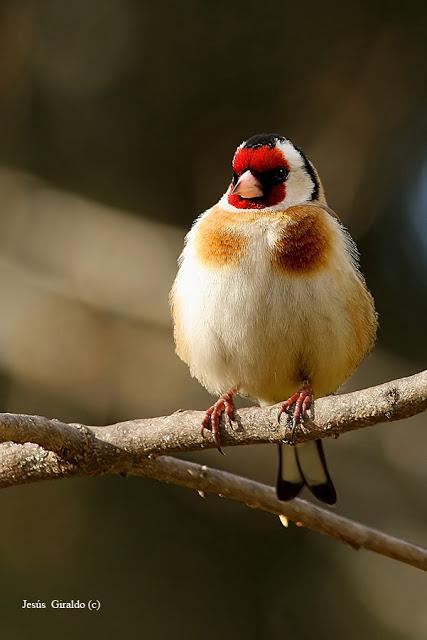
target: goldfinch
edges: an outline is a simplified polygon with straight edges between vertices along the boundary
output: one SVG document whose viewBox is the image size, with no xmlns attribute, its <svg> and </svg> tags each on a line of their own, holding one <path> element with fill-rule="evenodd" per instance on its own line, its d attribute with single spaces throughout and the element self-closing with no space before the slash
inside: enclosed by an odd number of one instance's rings
<svg viewBox="0 0 427 640">
<path fill-rule="evenodd" d="M 293 412 L 292 434 L 313 406 L 314 398 L 331 394 L 351 375 L 374 344 L 378 322 L 373 299 L 358 268 L 358 253 L 354 242 L 335 214 L 327 205 L 323 188 L 316 170 L 304 152 L 279 134 L 258 134 L 243 142 L 236 150 L 232 163 L 232 182 L 219 202 L 198 217 L 186 238 L 171 296 L 176 352 L 203 386 L 219 398 L 207 411 L 201 427 L 212 430 L 216 445 L 221 450 L 220 423 L 223 413 L 230 426 L 234 418 L 234 396 L 238 394 L 252 399 L 262 406 L 283 402 L 278 418 Z M 291 446 L 279 446 L 279 468 L 276 493 L 281 500 L 292 499 L 306 485 L 317 498 L 329 504 L 336 503 L 336 493 L 326 465 L 322 444 L 320 440 Z"/>
</svg>

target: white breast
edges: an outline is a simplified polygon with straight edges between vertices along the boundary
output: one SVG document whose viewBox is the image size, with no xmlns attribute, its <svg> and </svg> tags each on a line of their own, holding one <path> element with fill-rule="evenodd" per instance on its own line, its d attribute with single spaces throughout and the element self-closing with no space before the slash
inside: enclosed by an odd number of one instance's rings
<svg viewBox="0 0 427 640">
<path fill-rule="evenodd" d="M 219 394 L 238 384 L 241 393 L 266 403 L 276 402 L 289 396 L 306 378 L 310 378 L 316 396 L 332 393 L 348 375 L 348 344 L 352 339 L 352 325 L 347 302 L 351 289 L 361 285 L 351 254 L 352 247 L 343 229 L 336 220 L 329 216 L 328 223 L 336 236 L 333 254 L 328 267 L 311 275 L 285 275 L 273 268 L 270 261 L 271 249 L 277 237 L 275 222 L 264 219 L 252 230 L 248 250 L 239 266 L 212 267 L 201 264 L 194 247 L 194 237 L 197 232 L 197 223 L 188 235 L 173 293 L 179 312 L 181 339 L 185 344 L 185 349 L 178 348 L 178 353 L 188 364 L 192 374 L 211 392 Z"/>
</svg>

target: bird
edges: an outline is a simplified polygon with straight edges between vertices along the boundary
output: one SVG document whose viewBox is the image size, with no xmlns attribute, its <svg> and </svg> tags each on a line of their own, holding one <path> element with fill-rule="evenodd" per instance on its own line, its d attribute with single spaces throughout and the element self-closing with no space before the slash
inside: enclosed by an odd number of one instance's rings
<svg viewBox="0 0 427 640">
<path fill-rule="evenodd" d="M 336 492 L 328 470 L 321 439 L 294 444 L 295 432 L 308 416 L 314 417 L 314 399 L 332 394 L 349 378 L 374 345 L 378 322 L 373 298 L 359 269 L 359 256 L 355 243 L 335 212 L 328 206 L 324 189 L 317 170 L 302 150 L 282 135 L 261 133 L 250 137 L 238 146 L 233 156 L 231 182 L 219 201 L 199 216 L 186 236 L 177 274 L 170 295 L 176 353 L 188 365 L 191 374 L 217 399 L 206 412 L 201 425 L 202 434 L 210 428 L 217 448 L 221 452 L 221 423 L 233 426 L 235 419 L 235 396 L 241 395 L 264 407 L 281 403 L 277 418 L 292 423 L 290 442 L 278 444 L 279 461 L 276 485 L 277 498 L 284 501 L 295 498 L 305 485 L 317 499 L 328 504 L 336 503 Z"/>
</svg>

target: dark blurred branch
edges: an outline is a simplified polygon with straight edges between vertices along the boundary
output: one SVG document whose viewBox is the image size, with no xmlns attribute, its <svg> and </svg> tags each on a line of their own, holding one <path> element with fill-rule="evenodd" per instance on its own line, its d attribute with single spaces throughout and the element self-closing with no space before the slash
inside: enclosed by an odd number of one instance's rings
<svg viewBox="0 0 427 640">
<path fill-rule="evenodd" d="M 10 414 L 0 414 L 1 440 L 0 453 L 0 488 L 39 480 L 76 476 L 96 476 L 108 473 L 120 473 L 141 475 L 202 491 L 220 494 L 262 510 L 281 515 L 304 526 L 346 542 L 356 548 L 362 547 L 426 570 L 427 566 L 427 551 L 423 549 L 346 519 L 299 499 L 284 504 L 276 499 L 273 489 L 255 482 L 227 473 L 159 454 L 215 447 L 210 436 L 202 439 L 199 426 L 204 413 L 193 411 L 179 411 L 170 416 L 124 422 L 104 427 L 97 427 L 64 423 L 42 417 Z M 316 403 L 316 422 L 310 421 L 297 433 L 296 442 L 333 435 L 382 422 L 389 422 L 421 413 L 427 408 L 427 370 L 419 374 L 353 393 L 320 399 Z M 237 417 L 239 430 L 224 430 L 223 441 L 225 445 L 234 445 L 276 442 L 286 438 L 287 426 L 277 424 L 277 407 L 241 409 Z"/>
<path fill-rule="evenodd" d="M 200 491 L 217 494 L 243 503 L 252 508 L 258 509 L 281 516 L 302 526 L 332 537 L 351 546 L 356 549 L 363 548 L 406 563 L 427 571 L 427 549 L 417 546 L 333 513 L 304 500 L 296 498 L 289 502 L 282 502 L 278 500 L 272 487 L 226 472 L 166 456 L 161 456 L 139 470 L 136 466 L 132 472 Z"/>
<path fill-rule="evenodd" d="M 196 490 L 202 495 L 206 492 L 216 494 L 245 504 L 251 508 L 258 509 L 280 516 L 294 522 L 299 526 L 311 529 L 345 543 L 356 549 L 366 549 L 426 571 L 427 567 L 427 550 L 331 512 L 306 501 L 297 498 L 289 502 L 281 502 L 277 499 L 273 488 L 236 475 L 172 457 L 168 456 L 159 457 L 133 463 L 129 460 L 123 471 L 127 474 L 139 475 Z M 100 461 L 97 471 L 61 461 L 55 453 L 47 452 L 37 445 L 28 443 L 23 445 L 7 443 L 0 459 L 0 486 L 4 487 L 20 483 L 74 476 L 99 475 L 115 471 Z"/>
</svg>

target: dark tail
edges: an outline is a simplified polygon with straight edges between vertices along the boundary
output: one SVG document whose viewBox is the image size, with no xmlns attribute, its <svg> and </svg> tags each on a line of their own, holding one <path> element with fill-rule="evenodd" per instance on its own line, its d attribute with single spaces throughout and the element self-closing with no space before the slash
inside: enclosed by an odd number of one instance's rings
<svg viewBox="0 0 427 640">
<path fill-rule="evenodd" d="M 278 444 L 279 458 L 279 466 L 276 489 L 278 498 L 284 501 L 293 499 L 301 490 L 305 484 L 317 499 L 328 504 L 336 504 L 336 493 L 328 471 L 321 439 L 292 446 Z"/>
</svg>

